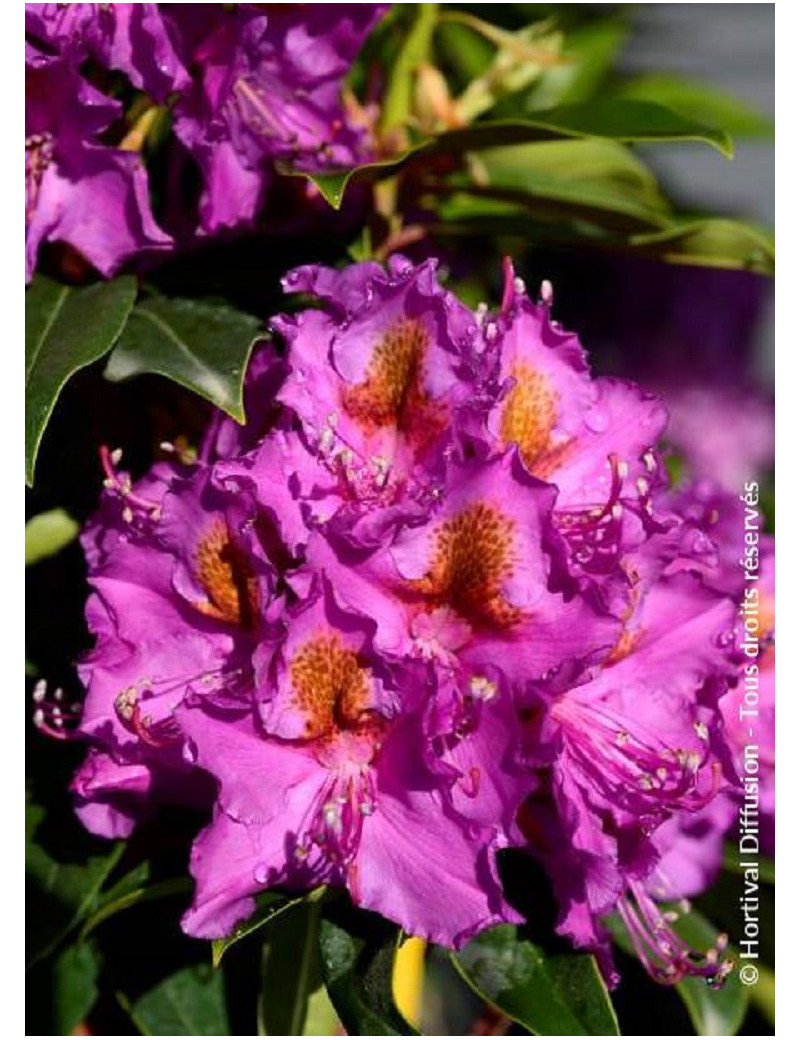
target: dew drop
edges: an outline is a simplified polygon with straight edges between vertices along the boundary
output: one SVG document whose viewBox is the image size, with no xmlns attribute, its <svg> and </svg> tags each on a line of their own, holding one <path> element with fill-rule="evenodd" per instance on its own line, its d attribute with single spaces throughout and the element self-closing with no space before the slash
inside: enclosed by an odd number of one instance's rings
<svg viewBox="0 0 800 1040">
<path fill-rule="evenodd" d="M 584 422 L 587 428 L 591 431 L 599 434 L 604 432 L 608 429 L 610 422 L 609 415 L 604 409 L 598 408 L 591 408 L 584 414 Z"/>
<path fill-rule="evenodd" d="M 254 879 L 258 884 L 262 885 L 268 882 L 270 875 L 270 869 L 268 865 L 264 864 L 259 864 L 254 868 L 253 875 Z"/>
</svg>

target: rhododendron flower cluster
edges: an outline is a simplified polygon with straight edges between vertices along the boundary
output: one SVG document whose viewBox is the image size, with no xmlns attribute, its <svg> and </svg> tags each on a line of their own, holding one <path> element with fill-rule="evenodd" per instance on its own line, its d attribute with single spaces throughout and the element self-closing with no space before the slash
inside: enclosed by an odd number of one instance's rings
<svg viewBox="0 0 800 1040">
<path fill-rule="evenodd" d="M 196 228 L 198 234 L 252 224 L 275 177 L 273 162 L 284 159 L 300 169 L 318 172 L 368 159 L 372 155 L 362 120 L 344 111 L 343 81 L 369 32 L 388 5 L 254 5 L 63 4 L 26 4 L 26 188 L 26 282 L 32 276 L 42 241 L 68 243 L 106 277 L 130 260 L 173 248 L 173 238 L 157 222 L 151 207 L 147 170 L 141 153 L 150 128 L 169 114 L 177 139 L 198 167 L 203 182 Z M 126 114 L 117 96 L 123 93 L 118 79 L 137 92 Z M 185 196 L 176 205 L 180 226 L 187 224 Z M 120 132 L 124 114 L 134 123 Z"/>
<path fill-rule="evenodd" d="M 698 495 L 671 493 L 657 447 L 668 417 L 660 400 L 623 380 L 593 377 L 578 339 L 552 319 L 547 282 L 535 302 L 507 263 L 502 304 L 473 312 L 438 282 L 436 264 L 393 257 L 386 267 L 362 262 L 340 271 L 310 265 L 288 273 L 284 288 L 305 303 L 271 321 L 272 339 L 252 361 L 246 389 L 248 425 L 217 416 L 195 458 L 174 453 L 133 484 L 115 453 L 104 452 L 107 480 L 102 506 L 82 536 L 93 592 L 86 613 L 97 644 L 80 666 L 87 693 L 78 731 L 91 747 L 73 785 L 80 817 L 98 835 L 123 836 L 164 802 L 205 806 L 210 818 L 192 850 L 195 898 L 182 923 L 191 936 L 224 937 L 253 911 L 260 890 L 335 885 L 413 934 L 456 948 L 493 922 L 521 920 L 505 897 L 496 853 L 507 846 L 524 849 L 548 871 L 560 909 L 558 932 L 599 955 L 608 978 L 614 977 L 605 918 L 616 912 L 649 973 L 670 983 L 692 973 L 719 983 L 730 967 L 718 949 L 694 951 L 673 930 L 674 913 L 660 904 L 698 891 L 697 857 L 680 855 L 704 833 L 712 865 L 730 821 L 738 739 L 725 705 L 742 673 L 735 628 L 738 589 L 730 557 Z"/>
</svg>

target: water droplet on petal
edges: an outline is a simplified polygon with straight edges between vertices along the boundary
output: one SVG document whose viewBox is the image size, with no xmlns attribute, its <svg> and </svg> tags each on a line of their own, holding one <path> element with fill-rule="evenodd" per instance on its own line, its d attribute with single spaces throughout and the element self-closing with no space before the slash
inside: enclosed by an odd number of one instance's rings
<svg viewBox="0 0 800 1040">
<path fill-rule="evenodd" d="M 604 409 L 598 408 L 591 408 L 584 414 L 584 422 L 588 429 L 595 433 L 603 433 L 608 429 L 610 422 L 609 415 Z"/>
</svg>

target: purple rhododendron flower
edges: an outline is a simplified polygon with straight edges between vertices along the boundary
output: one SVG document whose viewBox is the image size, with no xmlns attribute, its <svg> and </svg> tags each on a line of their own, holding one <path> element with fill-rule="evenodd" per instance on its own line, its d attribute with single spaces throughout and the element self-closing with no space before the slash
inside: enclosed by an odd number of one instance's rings
<svg viewBox="0 0 800 1040">
<path fill-rule="evenodd" d="M 174 50 L 157 3 L 59 3 L 29 4 L 25 6 L 26 33 L 48 47 L 67 57 L 76 65 L 88 56 L 103 67 L 124 72 L 134 85 L 162 103 L 172 91 L 187 88 L 190 78 Z"/>
<path fill-rule="evenodd" d="M 301 891 L 324 883 L 347 888 L 354 902 L 442 945 L 458 946 L 491 923 L 519 920 L 505 899 L 495 853 L 508 845 L 526 849 L 548 870 L 560 908 L 558 932 L 598 954 L 609 979 L 615 978 L 605 918 L 616 913 L 651 976 L 670 983 L 692 973 L 718 985 L 730 967 L 717 950 L 697 954 L 680 939 L 658 901 L 696 893 L 713 874 L 723 833 L 730 823 L 739 749 L 727 700 L 746 676 L 734 642 L 738 586 L 733 578 L 732 525 L 713 489 L 668 490 L 657 446 L 667 420 L 661 402 L 625 381 L 593 378 L 579 342 L 550 318 L 547 286 L 534 304 L 508 264 L 502 306 L 473 313 L 438 283 L 435 263 L 394 258 L 385 266 L 364 262 L 339 271 L 313 266 L 288 273 L 284 288 L 310 296 L 314 306 L 272 319 L 285 351 L 270 345 L 255 356 L 246 387 L 247 427 L 217 416 L 194 461 L 160 463 L 134 486 L 107 455 L 106 499 L 83 536 L 93 591 L 86 613 L 98 643 L 80 666 L 88 691 L 79 731 L 92 747 L 74 782 L 77 808 L 87 827 L 110 836 L 128 833 L 137 820 L 167 800 L 204 805 L 211 815 L 191 854 L 196 894 L 183 926 L 193 936 L 224 937 L 253 910 L 256 893 L 274 886 Z M 224 24 L 226 32 L 264 31 L 250 11 Z"/>
<path fill-rule="evenodd" d="M 50 241 L 69 243 L 105 276 L 113 274 L 126 260 L 142 252 L 167 249 L 173 241 L 157 226 L 149 205 L 147 175 L 139 154 L 100 144 L 100 134 L 120 115 L 120 105 L 99 92 L 79 76 L 65 58 L 47 56 L 26 43 L 26 282 L 32 276 L 41 242 Z"/>
<path fill-rule="evenodd" d="M 322 882 L 347 885 L 355 902 L 380 912 L 416 933 L 449 945 L 462 943 L 479 929 L 515 916 L 504 904 L 489 856 L 497 839 L 492 827 L 469 831 L 446 803 L 447 780 L 428 767 L 418 754 L 425 741 L 422 713 L 425 685 L 419 675 L 396 673 L 369 648 L 375 625 L 340 611 L 329 588 L 324 586 L 283 620 L 284 635 L 263 644 L 256 655 L 256 711 L 233 724 L 200 699 L 181 708 L 178 721 L 190 739 L 190 756 L 220 780 L 217 816 L 195 845 L 192 867 L 199 883 L 195 901 L 183 924 L 192 935 L 221 936 L 254 908 L 253 894 L 263 887 L 278 884 L 307 888 Z"/>
<path fill-rule="evenodd" d="M 351 164 L 368 156 L 363 149 L 363 132 L 348 119 L 342 104 L 342 82 L 371 28 L 386 9 L 386 5 L 271 5 L 266 13 L 259 5 L 241 4 L 229 9 L 221 5 L 172 5 L 165 15 L 184 63 L 195 71 L 191 88 L 182 94 L 175 110 L 175 133 L 200 165 L 205 185 L 199 211 L 203 230 L 209 233 L 253 220 L 272 177 L 272 162 L 279 158 L 312 172 Z"/>
<path fill-rule="evenodd" d="M 370 158 L 365 114 L 347 114 L 343 98 L 343 83 L 363 42 L 388 5 L 283 5 L 27 4 L 26 13 L 26 131 L 26 281 L 31 277 L 41 241 L 67 241 L 104 275 L 111 276 L 125 261 L 174 246 L 173 241 L 156 223 L 150 209 L 148 177 L 140 151 L 152 127 L 164 125 L 159 115 L 169 110 L 172 128 L 182 145 L 168 153 L 162 219 L 172 222 L 171 201 L 187 151 L 199 165 L 204 187 L 199 206 L 200 233 L 206 234 L 252 222 L 263 203 L 278 159 L 311 173 L 350 165 Z M 130 140 L 117 149 L 101 142 L 101 135 L 124 116 L 131 118 Z M 122 73 L 139 92 L 124 113 L 121 102 L 110 96 L 121 77 Z M 178 236 L 194 237 L 194 219 L 187 221 L 183 208 L 171 225 Z M 320 196 L 310 185 L 299 206 L 313 206 Z M 274 219 L 292 222 L 298 215 L 282 213 Z"/>
</svg>

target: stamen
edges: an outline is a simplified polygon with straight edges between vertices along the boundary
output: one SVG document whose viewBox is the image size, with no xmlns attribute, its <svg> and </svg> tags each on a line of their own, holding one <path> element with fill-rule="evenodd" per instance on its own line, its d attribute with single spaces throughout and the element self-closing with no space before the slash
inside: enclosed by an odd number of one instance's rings
<svg viewBox="0 0 800 1040">
<path fill-rule="evenodd" d="M 680 918 L 677 910 L 660 910 L 646 890 L 642 882 L 629 882 L 627 892 L 616 902 L 618 911 L 641 963 L 655 981 L 672 985 L 687 977 L 702 977 L 712 989 L 720 988 L 733 968 L 733 961 L 729 959 L 720 960 L 720 955 L 727 947 L 728 937 L 720 932 L 715 941 L 715 946 L 703 952 L 694 949 L 679 936 L 671 925 Z M 691 907 L 685 900 L 678 905 L 678 910 L 685 915 Z"/>
<path fill-rule="evenodd" d="M 637 813 L 647 812 L 663 815 L 682 809 L 696 811 L 706 805 L 716 794 L 720 783 L 719 763 L 712 763 L 706 787 L 702 791 L 698 785 L 698 774 L 707 761 L 710 753 L 707 741 L 702 754 L 696 750 L 669 746 L 659 737 L 640 726 L 634 731 L 628 719 L 623 727 L 610 708 L 566 695 L 559 699 L 552 708 L 552 716 L 562 727 L 569 752 L 596 787 L 622 807 Z"/>
<path fill-rule="evenodd" d="M 32 692 L 32 699 L 35 706 L 32 716 L 33 723 L 40 732 L 54 739 L 66 740 L 71 738 L 80 721 L 82 710 L 80 702 L 65 702 L 64 690 L 60 687 L 50 690 L 45 679 L 41 679 L 36 684 Z"/>
<path fill-rule="evenodd" d="M 607 458 L 611 473 L 611 484 L 605 505 L 578 509 L 556 510 L 553 515 L 556 526 L 569 545 L 573 561 L 589 572 L 604 572 L 616 565 L 621 547 L 623 507 L 620 499 L 627 467 L 612 454 Z"/>
<path fill-rule="evenodd" d="M 122 515 L 124 522 L 129 524 L 133 522 L 135 510 L 138 518 L 156 522 L 160 517 L 160 504 L 139 496 L 133 492 L 130 477 L 126 474 L 119 474 L 115 468 L 122 457 L 121 449 L 110 450 L 104 444 L 100 449 L 101 464 L 105 474 L 104 487 L 117 495 L 123 500 L 124 504 Z M 141 518 L 141 512 L 146 515 Z"/>
<path fill-rule="evenodd" d="M 42 182 L 45 173 L 53 160 L 53 135 L 46 132 L 27 136 L 25 142 L 26 188 L 26 195 L 25 214 L 26 226 L 30 223 L 37 209 Z"/>
</svg>

